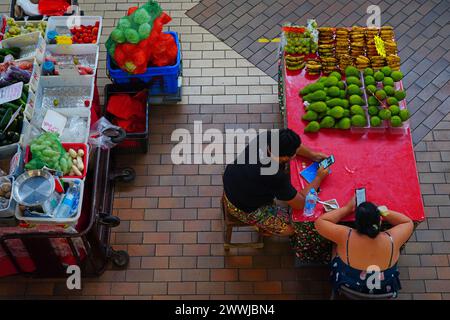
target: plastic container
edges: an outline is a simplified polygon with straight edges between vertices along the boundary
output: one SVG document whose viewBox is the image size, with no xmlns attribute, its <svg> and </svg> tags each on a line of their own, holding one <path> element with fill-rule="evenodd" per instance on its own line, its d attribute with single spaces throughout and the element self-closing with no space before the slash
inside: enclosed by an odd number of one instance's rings
<svg viewBox="0 0 450 320">
<path fill-rule="evenodd" d="M 99 46 L 94 44 L 79 44 L 75 45 L 47 45 L 46 50 L 49 53 L 53 55 L 58 55 L 77 56 L 88 55 L 92 56 L 90 60 L 92 59 L 92 63 L 91 67 L 93 68 L 93 74 L 83 75 L 83 77 L 95 77 L 98 65 L 99 53 Z M 74 72 L 73 76 L 80 76 L 78 72 Z M 70 77 L 70 74 L 66 75 Z"/>
<path fill-rule="evenodd" d="M 84 181 L 80 179 L 62 178 L 61 180 L 64 182 L 68 182 L 76 180 L 79 180 L 80 184 L 80 198 L 78 204 L 78 209 L 77 213 L 74 217 L 70 218 L 57 218 L 35 217 L 25 217 L 17 205 L 15 211 L 15 216 L 18 220 L 34 224 L 59 224 L 76 225 L 81 215 L 81 211 L 83 202 L 84 188 Z"/>
<path fill-rule="evenodd" d="M 87 144 L 89 136 L 90 125 L 91 115 L 91 111 L 87 108 L 65 108 L 57 110 L 51 109 L 68 118 L 65 129 L 65 131 L 68 127 L 72 117 L 77 116 L 83 119 L 86 123 L 85 131 L 83 135 L 79 132 L 76 140 L 72 139 L 67 139 L 64 133 L 60 136 L 60 141 L 63 143 L 85 143 Z M 45 108 L 39 110 L 43 112 L 39 116 L 35 115 L 32 120 L 31 124 L 26 120 L 27 123 L 23 125 L 22 135 L 23 137 L 21 144 L 25 146 L 29 144 L 33 139 L 37 137 L 44 132 L 41 128 L 45 113 L 49 109 Z"/>
<path fill-rule="evenodd" d="M 43 107 L 56 110 L 57 111 L 68 108 L 75 108 L 84 107 L 91 108 L 93 100 L 95 85 L 94 86 L 95 78 L 93 77 L 79 76 L 70 77 L 56 76 L 46 76 L 44 77 L 40 77 L 39 85 L 35 97 L 30 97 L 29 101 L 29 105 L 26 110 L 27 117 L 31 115 L 32 117 L 35 108 L 38 109 Z M 47 89 L 56 91 L 50 98 L 47 94 Z M 74 89 L 78 91 L 72 96 L 68 96 L 63 90 L 72 93 Z M 55 98 L 60 103 L 55 107 L 53 102 Z M 79 97 L 81 93 L 83 96 Z"/>
<path fill-rule="evenodd" d="M 403 121 L 402 126 L 398 127 L 392 127 L 389 122 L 389 131 L 391 134 L 400 135 L 406 134 L 410 126 L 409 120 L 408 120 L 404 122 Z M 400 110 L 407 109 L 406 98 L 399 102 L 399 106 Z M 402 82 L 401 81 L 395 83 L 395 90 L 404 90 Z"/>
<path fill-rule="evenodd" d="M 45 36 L 45 40 L 48 44 L 48 32 L 53 30 L 57 31 L 59 35 L 71 35 L 70 28 L 77 27 L 83 25 L 87 26 L 88 25 L 95 25 L 96 22 L 99 22 L 97 40 L 95 44 L 98 45 L 101 36 L 102 26 L 102 16 L 59 16 L 57 17 L 55 16 L 48 19 L 47 28 Z M 80 44 L 72 44 L 76 46 Z"/>
<path fill-rule="evenodd" d="M 147 153 L 148 149 L 149 129 L 149 112 L 150 106 L 147 98 L 146 113 L 146 128 L 144 132 L 131 133 L 127 133 L 125 140 L 116 146 L 113 150 L 117 153 Z M 105 86 L 104 96 L 105 98 L 105 103 L 102 112 L 109 121 L 113 121 L 113 116 L 105 111 L 108 104 L 110 97 L 115 94 L 125 94 L 134 95 L 142 90 L 147 89 L 145 85 L 123 84 L 110 84 Z"/>
<path fill-rule="evenodd" d="M 36 60 L 40 65 L 43 61 L 45 49 L 45 41 L 42 36 L 41 32 L 37 31 L 32 33 L 21 35 L 13 38 L 9 38 L 2 41 L 1 44 L 3 48 L 7 48 L 18 47 L 21 49 L 21 57 L 16 61 L 26 60 L 36 58 Z"/>
<path fill-rule="evenodd" d="M 16 208 L 17 203 L 16 202 L 11 195 L 9 202 L 9 206 L 4 209 L 1 209 L 0 207 L 0 218 L 9 218 L 13 216 L 14 216 Z M 13 176 L 7 176 L 7 177 L 11 182 L 11 186 L 14 182 L 14 180 L 15 180 Z"/>
<path fill-rule="evenodd" d="M 82 158 L 84 166 L 84 170 L 82 172 L 82 176 L 73 176 L 67 175 L 62 177 L 62 178 L 73 179 L 80 179 L 84 180 L 87 174 L 89 149 L 87 144 L 79 143 L 62 143 L 63 148 L 67 151 L 72 148 L 76 151 L 77 151 L 81 148 L 84 152 L 84 156 Z M 32 160 L 32 154 L 30 151 L 30 147 L 28 146 L 26 147 L 25 156 L 25 164 Z"/>
<path fill-rule="evenodd" d="M 360 89 L 363 93 L 362 97 L 364 101 L 364 105 L 361 107 L 363 108 L 365 112 L 366 122 L 366 126 L 362 127 L 356 127 L 352 125 L 351 128 L 351 132 L 355 134 L 364 134 L 370 131 L 370 120 L 368 112 L 368 106 L 367 97 L 365 91 L 365 87 L 363 79 L 363 74 L 360 70 L 360 78 L 361 84 Z M 351 108 L 351 104 L 349 107 Z"/>
<path fill-rule="evenodd" d="M 41 33 L 40 29 L 38 29 L 39 24 L 43 22 L 46 26 L 47 21 L 29 21 L 25 22 L 25 21 L 16 20 L 15 23 L 16 25 L 22 29 L 26 27 L 24 26 L 34 26 L 37 30 L 37 32 L 40 32 L 42 37 L 44 37 L 45 31 L 42 31 Z M 24 33 L 24 31 L 22 30 L 21 33 L 22 34 L 11 36 L 6 39 L 2 38 L 5 40 L 10 39 L 24 35 L 29 34 L 30 33 Z M 8 30 L 9 26 L 7 26 L 5 32 L 6 30 L 5 34 Z"/>
<path fill-rule="evenodd" d="M 177 44 L 178 50 L 176 65 L 160 67 L 149 67 L 144 74 L 131 75 L 123 71 L 116 66 L 109 55 L 107 53 L 107 72 L 109 77 L 113 82 L 118 84 L 135 83 L 144 83 L 148 85 L 150 95 L 167 94 L 176 94 L 178 91 L 178 80 L 181 74 L 181 48 L 178 36 L 176 32 L 171 31 L 166 33 L 173 36 Z"/>
<path fill-rule="evenodd" d="M 10 17 L 14 18 L 16 20 L 23 20 L 26 18 L 24 17 L 16 17 L 15 12 L 15 10 L 16 0 L 11 0 L 10 11 Z M 28 20 L 41 20 L 45 17 L 42 15 L 39 15 L 35 16 L 26 16 Z M 76 8 L 73 8 L 70 13 L 65 13 L 64 16 L 70 16 L 76 14 L 78 14 L 77 12 Z M 71 5 L 74 6 L 78 6 L 78 0 L 71 0 Z M 82 12 L 78 13 L 83 16 L 83 12 Z"/>
<path fill-rule="evenodd" d="M 23 153 L 19 143 L 9 145 L 0 147 L 0 162 L 1 164 L 0 168 L 4 170 L 8 175 L 16 177 L 23 172 Z"/>
</svg>

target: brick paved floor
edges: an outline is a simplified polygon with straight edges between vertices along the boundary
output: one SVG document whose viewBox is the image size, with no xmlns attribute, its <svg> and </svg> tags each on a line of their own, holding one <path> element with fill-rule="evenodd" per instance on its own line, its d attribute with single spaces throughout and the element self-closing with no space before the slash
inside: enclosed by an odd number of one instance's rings
<svg viewBox="0 0 450 320">
<path fill-rule="evenodd" d="M 450 56 L 448 52 L 450 48 L 450 4 L 448 0 L 424 1 L 406 1 L 387 0 L 370 2 L 380 6 L 382 23 L 394 26 L 402 61 L 401 69 L 406 75 L 404 82 L 408 95 L 409 107 L 413 114 L 412 118 L 413 140 L 416 145 L 425 135 L 439 123 L 450 110 L 450 71 L 449 64 Z M 187 15 L 211 32 L 271 77 L 277 79 L 276 51 L 278 47 L 278 43 L 260 43 L 256 40 L 262 37 L 272 39 L 279 36 L 281 25 L 287 21 L 305 25 L 307 19 L 315 17 L 319 25 L 340 26 L 365 25 L 367 18 L 366 9 L 369 4 L 362 0 L 353 1 L 285 0 L 233 0 L 229 1 L 211 0 L 204 0 L 188 11 Z"/>
<path fill-rule="evenodd" d="M 169 154 L 172 146 L 170 135 L 175 128 L 190 128 L 194 120 L 203 120 L 204 127 L 221 129 L 238 127 L 271 128 L 279 124 L 278 106 L 267 100 L 274 93 L 273 80 L 244 59 L 226 45 L 184 15 L 184 11 L 193 7 L 198 1 L 177 1 L 160 1 L 175 18 L 176 27 L 187 36 L 197 34 L 197 43 L 184 36 L 184 56 L 189 62 L 185 70 L 194 70 L 192 63 L 200 65 L 198 76 L 187 76 L 186 88 L 192 88 L 191 78 L 199 78 L 198 89 L 187 89 L 183 104 L 172 106 L 156 106 L 151 109 L 149 154 L 137 156 L 121 156 L 118 163 L 134 167 L 138 175 L 132 185 L 118 185 L 113 211 L 123 220 L 111 237 L 115 249 L 127 249 L 132 259 L 127 270 L 108 269 L 100 278 L 85 280 L 83 290 L 76 292 L 66 291 L 64 281 L 45 279 L 26 279 L 19 276 L 0 280 L 0 298 L 57 299 L 237 299 L 247 298 L 264 299 L 298 299 L 329 298 L 328 268 L 295 268 L 293 254 L 286 239 L 276 238 L 266 240 L 265 248 L 260 250 L 233 249 L 227 254 L 223 251 L 221 218 L 218 206 L 221 187 L 222 166 L 191 165 L 173 166 Z M 423 116 L 430 131 L 418 140 L 415 148 L 418 168 L 426 210 L 427 220 L 419 226 L 400 258 L 401 274 L 403 281 L 402 299 L 450 299 L 450 117 L 446 108 L 442 107 L 442 117 L 431 116 L 434 111 Z M 216 51 L 222 52 L 226 59 L 234 59 L 237 67 L 244 66 L 245 76 L 229 76 L 234 82 L 223 84 L 225 95 L 237 96 L 229 104 L 213 97 L 206 102 L 198 100 L 203 91 L 213 89 L 222 76 L 204 74 L 201 62 L 204 52 L 214 55 Z M 445 83 L 433 96 L 424 97 L 424 104 L 448 106 L 448 39 L 429 43 L 423 39 L 430 50 L 437 47 L 438 56 L 433 62 L 442 61 L 435 68 L 446 69 L 447 74 L 439 76 Z M 107 31 L 122 14 L 113 10 L 124 10 L 129 4 L 125 1 L 85 0 L 80 2 L 87 15 L 103 14 Z M 414 5 L 397 8 L 405 15 L 420 18 L 416 13 L 428 8 Z M 352 13 L 346 18 L 343 1 L 336 3 L 336 11 L 343 20 L 351 24 Z M 104 51 L 99 71 L 99 87 L 108 82 L 105 76 Z M 247 240 L 256 235 L 244 229 L 234 235 L 234 240 Z M 252 95 L 250 91 L 258 93 L 257 98 L 251 98 L 243 104 L 237 104 L 239 95 Z M 431 22 L 421 22 L 425 27 L 441 25 L 436 16 Z M 7 12 L 6 0 L 0 0 L 0 12 Z M 265 84 L 271 86 L 272 94 L 259 94 L 264 90 Z M 409 62 L 412 67 L 423 60 L 416 57 Z M 212 42 L 207 49 L 198 49 L 204 42 Z M 439 85 L 437 73 L 430 83 Z M 211 70 L 220 69 L 213 60 Z M 448 33 L 437 35 L 442 39 Z"/>
</svg>

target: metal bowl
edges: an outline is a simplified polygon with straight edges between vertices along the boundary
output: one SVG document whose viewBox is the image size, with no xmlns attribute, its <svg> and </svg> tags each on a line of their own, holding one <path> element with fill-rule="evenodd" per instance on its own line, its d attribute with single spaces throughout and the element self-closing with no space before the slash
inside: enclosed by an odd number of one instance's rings
<svg viewBox="0 0 450 320">
<path fill-rule="evenodd" d="M 55 189 L 55 184 L 54 177 L 47 170 L 31 170 L 24 173 L 17 178 L 13 185 L 13 190 L 12 195 L 16 202 L 27 207 L 32 207 L 41 206 L 53 193 Z"/>
</svg>

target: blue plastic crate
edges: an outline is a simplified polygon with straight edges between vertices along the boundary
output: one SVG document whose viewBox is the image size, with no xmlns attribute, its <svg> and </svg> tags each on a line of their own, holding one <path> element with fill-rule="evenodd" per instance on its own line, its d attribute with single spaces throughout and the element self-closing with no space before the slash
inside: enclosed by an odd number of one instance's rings
<svg viewBox="0 0 450 320">
<path fill-rule="evenodd" d="M 176 32 L 170 31 L 165 33 L 173 36 L 176 42 L 178 49 L 176 65 L 160 67 L 149 67 L 145 73 L 136 75 L 129 74 L 118 68 L 113 68 L 113 63 L 108 53 L 107 55 L 107 68 L 110 79 L 115 83 L 119 84 L 134 83 L 138 82 L 148 84 L 149 92 L 150 95 L 175 94 L 178 92 L 178 78 L 181 73 L 181 48 L 178 36 Z"/>
</svg>

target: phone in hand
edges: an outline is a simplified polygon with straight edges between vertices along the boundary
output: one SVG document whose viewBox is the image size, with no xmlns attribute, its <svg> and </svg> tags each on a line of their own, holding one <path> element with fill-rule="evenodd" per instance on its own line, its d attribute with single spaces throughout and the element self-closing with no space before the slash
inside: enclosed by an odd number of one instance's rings
<svg viewBox="0 0 450 320">
<path fill-rule="evenodd" d="M 333 155 L 331 155 L 331 156 L 325 159 L 320 162 L 319 166 L 323 167 L 325 169 L 329 167 L 330 166 L 335 163 L 335 159 Z"/>
<path fill-rule="evenodd" d="M 366 189 L 364 188 L 359 188 L 355 190 L 356 202 L 356 207 L 358 207 L 361 203 L 366 202 Z"/>
</svg>

